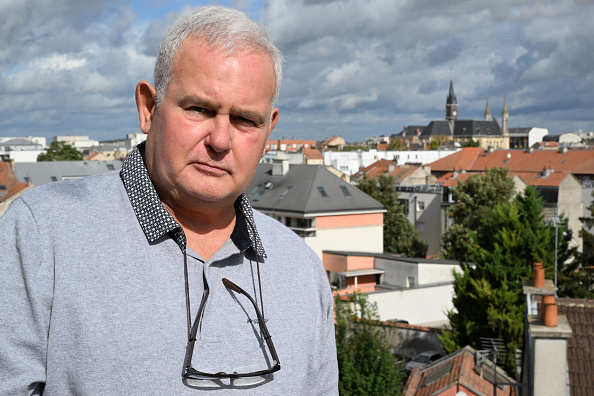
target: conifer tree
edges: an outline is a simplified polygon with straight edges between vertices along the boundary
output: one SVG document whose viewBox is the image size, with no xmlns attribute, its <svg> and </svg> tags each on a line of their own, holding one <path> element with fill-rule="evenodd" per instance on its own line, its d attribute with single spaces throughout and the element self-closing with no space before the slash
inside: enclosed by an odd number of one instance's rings
<svg viewBox="0 0 594 396">
<path fill-rule="evenodd" d="M 506 168 L 487 169 L 484 175 L 473 175 L 465 181 L 459 181 L 458 185 L 451 190 L 455 203 L 448 209 L 448 215 L 454 224 L 447 229 L 442 237 L 442 257 L 465 262 L 469 259 L 469 249 L 472 243 L 470 236 L 472 231 L 476 231 L 481 225 L 484 219 L 489 217 L 493 208 L 500 203 L 509 201 L 514 196 L 514 182 L 510 179 Z"/>
<path fill-rule="evenodd" d="M 408 220 L 404 214 L 402 207 L 398 202 L 398 194 L 395 189 L 395 185 L 393 177 L 388 175 L 381 175 L 377 181 L 364 175 L 363 179 L 360 180 L 357 187 L 368 195 L 384 205 L 387 211 L 384 215 L 384 251 L 398 253 L 408 257 L 426 257 L 428 247 L 426 243 L 419 238 L 417 229 Z"/>
<path fill-rule="evenodd" d="M 547 268 L 551 266 L 551 258 L 554 254 L 554 246 L 549 243 L 551 229 L 545 224 L 542 212 L 543 207 L 542 200 L 534 188 L 528 185 L 523 194 L 518 194 L 511 203 L 505 202 L 500 203 L 493 208 L 490 215 L 485 215 L 477 229 L 470 234 L 474 243 L 469 246 L 469 254 L 472 264 L 465 262 L 461 263 L 463 273 L 455 273 L 454 288 L 455 295 L 453 299 L 454 310 L 447 314 L 453 330 L 442 332 L 442 340 L 446 351 L 451 352 L 467 345 L 480 348 L 480 337 L 503 339 L 507 348 L 506 360 L 502 363 L 511 375 L 514 371 L 514 351 L 522 347 L 523 335 L 524 297 L 522 291 L 522 280 L 532 277 L 532 262 L 542 262 Z"/>
</svg>

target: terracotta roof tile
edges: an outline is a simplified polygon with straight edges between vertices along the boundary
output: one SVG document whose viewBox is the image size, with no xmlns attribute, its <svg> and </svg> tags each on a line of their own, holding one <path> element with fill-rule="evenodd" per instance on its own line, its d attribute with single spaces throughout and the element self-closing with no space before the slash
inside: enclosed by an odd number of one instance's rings
<svg viewBox="0 0 594 396">
<path fill-rule="evenodd" d="M 303 151 L 304 155 L 309 159 L 323 159 L 323 156 L 319 150 L 311 148 L 304 148 Z"/>
<path fill-rule="evenodd" d="M 418 367 L 413 370 L 404 389 L 403 395 L 410 396 L 421 396 L 453 394 L 463 389 L 468 395 L 493 395 L 493 383 L 489 381 L 491 370 L 491 362 L 486 360 L 487 364 L 482 367 L 475 367 L 474 349 L 468 346 L 462 349 L 442 358 L 431 364 L 424 367 Z M 508 386 L 498 386 L 496 395 L 515 395 L 515 388 Z M 498 368 L 497 376 L 507 382 L 514 382 Z"/>
<path fill-rule="evenodd" d="M 537 150 L 530 152 L 522 150 L 497 150 L 490 153 L 482 148 L 465 148 L 455 153 L 430 164 L 432 171 L 443 172 L 458 170 L 465 170 L 473 172 L 480 172 L 495 167 L 507 167 L 510 171 L 523 172 L 541 172 L 546 168 L 550 168 L 559 173 L 569 173 L 594 175 L 594 150 L 568 150 L 564 152 L 556 150 Z"/>
<path fill-rule="evenodd" d="M 592 373 L 594 372 L 594 301 L 590 300 L 561 298 L 557 300 L 559 314 L 565 314 L 572 329 L 572 335 L 568 340 L 567 356 L 571 391 L 571 395 L 594 395 L 594 377 Z"/>
</svg>

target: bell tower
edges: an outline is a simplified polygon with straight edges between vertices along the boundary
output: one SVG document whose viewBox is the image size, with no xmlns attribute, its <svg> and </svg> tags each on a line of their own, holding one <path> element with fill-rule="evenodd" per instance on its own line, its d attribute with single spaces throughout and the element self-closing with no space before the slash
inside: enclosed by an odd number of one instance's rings
<svg viewBox="0 0 594 396">
<path fill-rule="evenodd" d="M 450 82 L 449 92 L 446 103 L 446 112 L 445 117 L 447 121 L 453 121 L 458 119 L 458 106 L 456 96 L 454 92 L 453 83 L 452 79 Z"/>
</svg>

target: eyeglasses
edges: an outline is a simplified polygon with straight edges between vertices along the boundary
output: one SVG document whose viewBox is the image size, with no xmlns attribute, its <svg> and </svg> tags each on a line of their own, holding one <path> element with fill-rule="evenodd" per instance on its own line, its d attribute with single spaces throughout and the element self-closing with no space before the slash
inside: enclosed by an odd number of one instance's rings
<svg viewBox="0 0 594 396">
<path fill-rule="evenodd" d="M 186 283 L 186 291 L 188 318 L 191 329 L 188 335 L 188 342 L 182 377 L 189 385 L 203 385 L 204 380 L 233 379 L 233 386 L 247 386 L 257 384 L 267 380 L 263 376 L 280 370 L 280 363 L 269 332 L 266 326 L 264 318 L 261 312 L 253 298 L 241 288 L 232 282 L 225 278 L 222 279 L 224 286 L 228 289 L 236 293 L 246 296 L 253 306 L 256 312 L 259 328 L 269 350 L 272 360 L 272 367 L 263 370 L 247 373 L 228 373 L 224 372 L 208 373 L 196 370 L 192 366 L 192 360 L 194 347 L 197 333 L 203 314 L 205 303 L 209 294 L 209 290 L 206 283 L 200 306 L 193 324 L 192 325 L 189 300 L 189 289 L 187 271 L 187 259 L 184 259 Z"/>
</svg>

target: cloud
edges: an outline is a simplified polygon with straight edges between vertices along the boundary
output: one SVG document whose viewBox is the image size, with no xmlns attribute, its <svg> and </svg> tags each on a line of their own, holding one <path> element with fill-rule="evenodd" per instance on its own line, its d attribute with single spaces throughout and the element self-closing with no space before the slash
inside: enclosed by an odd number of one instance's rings
<svg viewBox="0 0 594 396">
<path fill-rule="evenodd" d="M 281 117 L 273 134 L 319 139 L 339 133 L 351 141 L 363 140 L 368 135 L 398 133 L 404 125 L 421 124 L 443 117 L 450 77 L 453 77 L 461 117 L 482 118 L 486 97 L 490 98 L 492 113 L 498 114 L 505 95 L 510 112 L 510 126 L 544 126 L 552 132 L 570 131 L 578 128 L 594 130 L 594 94 L 594 53 L 594 4 L 588 0 L 503 0 L 487 5 L 481 0 L 455 0 L 438 2 L 431 0 L 229 0 L 222 3 L 244 10 L 265 26 L 272 39 L 279 44 L 287 60 L 280 101 Z M 134 87 L 141 78 L 151 81 L 154 61 L 162 38 L 176 18 L 208 0 L 173 1 L 95 0 L 3 0 L 0 6 L 0 136 L 69 134 L 91 135 L 96 138 L 114 139 L 138 130 L 134 101 Z"/>
</svg>

